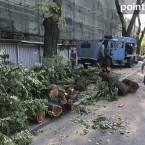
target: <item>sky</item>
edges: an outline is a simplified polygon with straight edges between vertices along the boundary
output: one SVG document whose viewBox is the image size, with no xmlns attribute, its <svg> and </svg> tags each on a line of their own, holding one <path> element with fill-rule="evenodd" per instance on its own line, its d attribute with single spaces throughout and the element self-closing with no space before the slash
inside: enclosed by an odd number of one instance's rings
<svg viewBox="0 0 145 145">
<path fill-rule="evenodd" d="M 141 25 L 142 29 L 145 27 L 145 14 L 140 14 Z M 133 14 L 127 14 L 124 16 L 131 19 L 132 15 Z M 138 26 L 138 23 L 135 24 Z"/>
</svg>

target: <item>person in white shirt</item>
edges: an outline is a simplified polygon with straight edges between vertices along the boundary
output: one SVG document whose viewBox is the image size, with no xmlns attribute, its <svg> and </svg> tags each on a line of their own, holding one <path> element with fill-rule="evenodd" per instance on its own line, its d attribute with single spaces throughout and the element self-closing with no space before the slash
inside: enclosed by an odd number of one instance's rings
<svg viewBox="0 0 145 145">
<path fill-rule="evenodd" d="M 145 60 L 145 58 L 142 63 L 141 69 L 142 75 L 144 72 Z"/>
</svg>

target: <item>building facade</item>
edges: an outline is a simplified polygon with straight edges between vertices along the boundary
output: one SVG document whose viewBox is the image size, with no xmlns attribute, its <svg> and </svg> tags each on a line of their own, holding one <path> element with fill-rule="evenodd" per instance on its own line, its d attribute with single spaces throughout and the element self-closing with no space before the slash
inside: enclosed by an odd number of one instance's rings
<svg viewBox="0 0 145 145">
<path fill-rule="evenodd" d="M 65 28 L 64 32 L 65 32 L 67 38 L 70 39 L 95 39 L 102 38 L 103 36 L 108 34 L 111 35 L 112 33 L 117 35 L 117 34 L 121 32 L 120 23 L 119 17 L 118 16 L 116 12 L 116 8 L 115 5 L 114 0 L 88 0 L 63 0 L 63 13 L 65 20 L 64 24 Z M 61 36 L 62 38 L 64 37 L 62 36 Z"/>
<path fill-rule="evenodd" d="M 0 0 L 1 5 L 0 6 L 0 51 L 4 50 L 6 54 L 9 54 L 9 60 L 14 62 L 17 64 L 23 64 L 24 67 L 32 67 L 35 63 L 39 63 L 41 59 L 40 58 L 43 53 L 43 37 L 44 31 L 42 23 L 42 19 L 34 11 L 36 2 L 43 2 L 41 1 L 49 2 L 53 0 Z M 110 35 L 114 34 L 117 35 L 121 33 L 120 21 L 116 13 L 116 9 L 115 5 L 114 0 L 63 0 L 62 9 L 62 21 L 59 26 L 60 28 L 60 44 L 64 40 L 68 40 L 72 42 L 78 39 L 82 39 L 86 40 L 93 39 L 99 39 L 104 37 L 104 35 Z M 58 52 L 65 57 L 69 58 L 69 48 L 63 51 L 59 50 Z"/>
<path fill-rule="evenodd" d="M 63 0 L 62 10 L 63 18 L 63 22 L 61 22 L 60 27 L 61 34 L 60 35 L 60 39 L 67 39 L 71 40 L 78 39 L 95 39 L 102 38 L 104 35 L 113 33 L 117 35 L 117 34 L 121 32 L 120 26 L 120 22 L 117 13 L 116 15 L 116 10 L 114 2 L 114 0 Z M 1 5 L 0 6 L 0 38 L 5 39 L 16 39 L 42 41 L 43 33 L 42 19 L 38 17 L 38 15 L 34 12 L 35 4 L 38 2 L 43 1 L 48 2 L 52 0 L 0 0 Z M 38 36 L 40 37 L 35 37 Z"/>
</svg>

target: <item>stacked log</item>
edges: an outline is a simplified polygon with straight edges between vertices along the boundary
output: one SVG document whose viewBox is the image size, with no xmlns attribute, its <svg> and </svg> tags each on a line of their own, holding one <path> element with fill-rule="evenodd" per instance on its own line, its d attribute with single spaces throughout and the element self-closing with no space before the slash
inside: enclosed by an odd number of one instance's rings
<svg viewBox="0 0 145 145">
<path fill-rule="evenodd" d="M 119 79 L 111 73 L 100 73 L 99 75 L 101 76 L 103 80 L 107 81 L 110 86 L 113 86 L 118 88 L 118 94 L 122 96 L 126 95 L 129 91 L 129 87 L 123 83 L 124 82 L 119 81 Z"/>
<path fill-rule="evenodd" d="M 36 113 L 35 115 L 31 112 L 26 112 L 29 120 L 34 122 L 37 123 L 42 123 L 44 121 L 45 117 L 45 112 L 39 111 L 41 112 Z"/>
<path fill-rule="evenodd" d="M 44 121 L 45 117 L 45 112 L 40 112 L 40 114 L 39 112 L 35 118 L 37 123 L 42 123 Z"/>
<path fill-rule="evenodd" d="M 124 79 L 122 82 L 129 87 L 129 92 L 134 93 L 138 90 L 139 86 L 138 83 L 128 79 Z"/>
<path fill-rule="evenodd" d="M 50 90 L 48 102 L 48 110 L 51 112 L 52 116 L 59 116 L 63 113 L 70 110 L 73 110 L 74 106 L 74 102 L 72 98 L 71 100 L 71 95 L 66 92 L 66 90 L 60 90 L 56 88 L 51 88 Z"/>
<path fill-rule="evenodd" d="M 62 112 L 62 107 L 58 105 L 57 105 L 54 103 L 49 103 L 48 105 L 48 109 L 52 114 L 52 116 L 59 116 Z"/>
</svg>

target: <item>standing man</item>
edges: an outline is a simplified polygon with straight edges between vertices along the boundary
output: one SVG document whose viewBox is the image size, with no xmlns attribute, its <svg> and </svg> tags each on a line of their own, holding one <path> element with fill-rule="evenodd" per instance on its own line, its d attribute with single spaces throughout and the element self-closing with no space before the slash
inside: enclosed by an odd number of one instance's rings
<svg viewBox="0 0 145 145">
<path fill-rule="evenodd" d="M 145 62 L 145 58 L 142 63 L 141 69 L 142 75 L 144 71 Z"/>
<path fill-rule="evenodd" d="M 76 65 L 76 52 L 75 54 L 74 50 L 71 50 L 70 58 L 72 67 L 72 69 L 74 69 Z"/>
<path fill-rule="evenodd" d="M 144 71 L 145 62 L 145 58 L 142 63 L 141 69 L 142 75 Z M 145 77 L 144 75 L 143 83 L 145 84 Z"/>
</svg>

